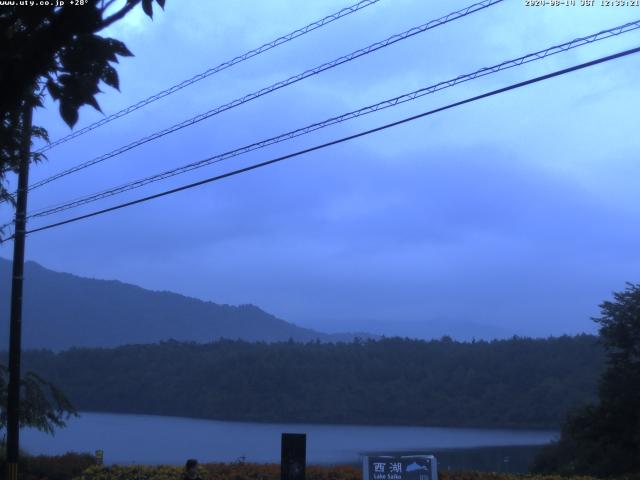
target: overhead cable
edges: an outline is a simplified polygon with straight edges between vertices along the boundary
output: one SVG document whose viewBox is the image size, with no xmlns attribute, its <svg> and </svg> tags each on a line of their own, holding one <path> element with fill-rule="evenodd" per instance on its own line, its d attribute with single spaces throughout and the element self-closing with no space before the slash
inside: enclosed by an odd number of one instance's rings
<svg viewBox="0 0 640 480">
<path fill-rule="evenodd" d="M 298 151 L 262 162 L 175 188 L 110 207 L 29 230 L 25 233 L 30 234 L 54 228 L 125 208 L 210 183 L 251 171 L 286 160 L 359 138 L 410 122 L 470 103 L 553 78 L 640 52 L 640 46 L 594 60 L 536 77 L 453 103 L 371 129 Z M 8 241 L 11 237 L 3 241 Z"/>
<path fill-rule="evenodd" d="M 437 27 L 459 19 L 504 1 L 505 0 L 484 0 L 467 7 L 421 25 L 392 36 L 346 55 L 278 82 L 196 116 L 142 138 L 95 158 L 36 182 L 30 186 L 30 190 L 38 188 L 51 182 L 131 150 L 147 143 L 158 139 L 182 129 L 191 126 L 204 120 L 295 83 L 366 55 Z"/>
<path fill-rule="evenodd" d="M 361 10 L 380 1 L 381 0 L 363 0 L 325 17 L 249 51 L 233 58 L 192 77 L 161 91 L 106 117 L 44 146 L 37 151 L 43 152 L 76 138 L 152 103 L 224 70 L 293 40 L 319 28 L 323 27 L 339 19 Z"/>
<path fill-rule="evenodd" d="M 111 188 L 106 190 L 52 206 L 43 208 L 28 214 L 27 218 L 44 217 L 100 200 L 181 174 L 235 157 L 310 133 L 317 130 L 420 98 L 456 85 L 521 65 L 540 60 L 550 56 L 612 37 L 640 28 L 640 19 L 613 28 L 601 31 L 585 37 L 577 38 L 565 43 L 557 45 L 487 67 L 398 96 L 294 130 L 201 160 Z"/>
</svg>

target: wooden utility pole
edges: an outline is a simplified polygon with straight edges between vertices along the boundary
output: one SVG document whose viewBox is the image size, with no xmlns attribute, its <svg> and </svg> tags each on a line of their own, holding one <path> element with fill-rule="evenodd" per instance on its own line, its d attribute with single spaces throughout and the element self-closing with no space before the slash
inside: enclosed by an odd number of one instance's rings
<svg viewBox="0 0 640 480">
<path fill-rule="evenodd" d="M 11 301 L 10 326 L 8 403 L 7 414 L 7 480 L 18 480 L 19 442 L 19 426 L 21 371 L 20 367 L 21 357 L 21 342 L 23 283 L 26 219 L 27 201 L 32 122 L 32 105 L 26 98 L 22 114 L 22 135 L 16 204 Z"/>
</svg>

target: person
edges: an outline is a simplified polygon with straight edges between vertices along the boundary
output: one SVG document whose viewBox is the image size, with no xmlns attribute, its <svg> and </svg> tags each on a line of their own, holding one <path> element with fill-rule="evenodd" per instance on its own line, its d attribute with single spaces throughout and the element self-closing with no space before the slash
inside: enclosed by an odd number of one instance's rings
<svg viewBox="0 0 640 480">
<path fill-rule="evenodd" d="M 185 466 L 185 471 L 184 480 L 202 480 L 198 475 L 197 471 L 198 463 L 197 459 L 187 459 Z"/>
</svg>

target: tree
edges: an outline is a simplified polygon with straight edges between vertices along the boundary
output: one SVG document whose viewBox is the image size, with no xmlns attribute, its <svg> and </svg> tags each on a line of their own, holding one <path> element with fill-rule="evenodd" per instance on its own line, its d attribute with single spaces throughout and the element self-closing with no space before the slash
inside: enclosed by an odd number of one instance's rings
<svg viewBox="0 0 640 480">
<path fill-rule="evenodd" d="M 569 416 L 562 430 L 560 440 L 552 446 L 544 450 L 535 465 L 535 470 L 546 473 L 557 472 L 565 474 L 587 474 L 599 476 L 615 476 L 640 472 L 640 284 L 629 283 L 624 291 L 614 294 L 614 301 L 606 301 L 600 305 L 601 317 L 593 319 L 600 325 L 600 339 L 606 350 L 607 367 L 600 379 L 598 391 L 599 403 L 579 409 Z"/>
<path fill-rule="evenodd" d="M 81 0 L 61 2 L 47 2 L 47 6 L 34 6 L 18 5 L 0 7 L 0 116 L 0 199 L 14 203 L 14 199 L 7 187 L 6 176 L 10 171 L 18 172 L 26 137 L 32 144 L 34 138 L 49 139 L 46 130 L 30 124 L 30 115 L 24 115 L 30 109 L 43 106 L 43 99 L 46 92 L 58 103 L 61 117 L 71 128 L 77 122 L 79 108 L 87 104 L 100 111 L 96 97 L 102 83 L 119 90 L 118 75 L 113 65 L 119 57 L 132 55 L 122 41 L 100 36 L 100 32 L 124 17 L 140 4 L 147 15 L 152 18 L 154 0 L 126 0 L 121 6 L 117 6 L 115 0 Z M 19 414 L 20 424 L 33 426 L 51 432 L 55 426 L 63 426 L 66 415 L 75 413 L 73 408 L 64 395 L 53 385 L 33 373 L 29 373 L 21 381 L 21 408 Z M 0 367 L 0 429 L 6 426 L 7 393 L 6 368 Z M 44 155 L 36 152 L 29 157 L 29 161 L 40 161 Z M 165 0 L 155 0 L 160 7 L 164 7 Z"/>
<path fill-rule="evenodd" d="M 33 373 L 29 373 L 21 380 L 21 398 L 20 425 L 32 427 L 48 433 L 53 433 L 55 427 L 64 427 L 68 418 L 77 414 L 74 408 L 64 394 L 55 386 Z M 7 419 L 6 406 L 7 402 L 8 370 L 5 366 L 0 365 L 0 438 L 2 438 L 2 433 L 6 427 Z"/>
<path fill-rule="evenodd" d="M 112 38 L 106 38 L 99 35 L 101 31 L 123 18 L 139 4 L 150 18 L 153 14 L 153 0 L 128 0 L 119 8 L 114 10 L 115 0 L 83 0 L 79 4 L 67 1 L 61 6 L 55 6 L 55 2 L 49 2 L 51 6 L 0 6 L 0 105 L 0 200 L 13 201 L 13 197 L 7 189 L 6 174 L 18 169 L 23 125 L 21 114 L 25 106 L 41 107 L 45 91 L 58 103 L 61 117 L 71 128 L 77 121 L 79 108 L 85 104 L 101 110 L 96 98 L 101 82 L 119 90 L 118 76 L 113 64 L 118 62 L 118 57 L 132 55 L 123 42 Z M 47 132 L 39 127 L 32 127 L 31 138 L 48 139 Z M 39 161 L 44 157 L 37 153 L 32 156 L 32 161 Z M 155 0 L 160 7 L 164 7 L 165 0 Z"/>
</svg>

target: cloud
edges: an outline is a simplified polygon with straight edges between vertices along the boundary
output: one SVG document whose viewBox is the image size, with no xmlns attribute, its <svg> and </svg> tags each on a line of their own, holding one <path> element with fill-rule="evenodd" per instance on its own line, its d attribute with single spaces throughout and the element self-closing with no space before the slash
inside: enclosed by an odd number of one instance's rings
<svg viewBox="0 0 640 480">
<path fill-rule="evenodd" d="M 27 256 L 51 268 L 102 278 L 113 278 L 226 303 L 254 303 L 282 317 L 322 329 L 322 322 L 361 325 L 363 318 L 375 322 L 452 320 L 485 323 L 516 333 L 546 334 L 589 330 L 598 303 L 637 273 L 638 205 L 635 117 L 640 100 L 629 92 L 638 70 L 631 61 L 621 61 L 455 109 L 400 127 L 260 170 L 30 237 Z M 219 153 L 442 80 L 621 23 L 627 17 L 617 9 L 525 9 L 518 1 L 505 3 L 279 91 L 52 184 L 31 194 L 31 208 L 42 207 Z M 350 51 L 465 6 L 468 2 L 379 2 L 379 4 L 197 84 L 52 151 L 48 162 L 33 170 L 34 181 Z M 292 2 L 236 2 L 233 9 L 214 2 L 187 2 L 167 1 L 167 10 L 149 21 L 139 12 L 107 33 L 123 38 L 137 56 L 120 63 L 122 93 L 107 92 L 100 101 L 109 113 L 344 6 L 342 2 L 318 3 L 301 10 Z M 82 213 L 315 145 L 620 49 L 634 42 L 632 34 L 466 84 L 422 99 L 127 194 L 77 211 Z M 38 122 L 49 127 L 53 139 L 67 132 L 54 109 L 38 110 Z M 82 123 L 101 118 L 98 113 L 82 110 Z"/>
</svg>

